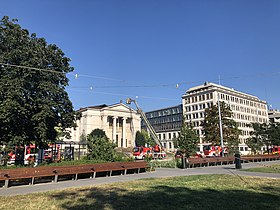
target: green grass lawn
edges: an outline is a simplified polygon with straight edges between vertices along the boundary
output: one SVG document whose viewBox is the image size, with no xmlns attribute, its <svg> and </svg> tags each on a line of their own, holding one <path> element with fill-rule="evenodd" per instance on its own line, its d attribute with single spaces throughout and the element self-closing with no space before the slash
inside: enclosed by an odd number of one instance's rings
<svg viewBox="0 0 280 210">
<path fill-rule="evenodd" d="M 73 188 L 65 190 L 16 196 L 0 197 L 0 209 L 68 209 L 72 210 L 79 209 L 153 209 L 193 209 L 198 210 L 203 209 L 207 210 L 234 209 L 262 209 L 279 210 L 280 204 L 280 183 L 279 179 L 274 179 L 250 177 L 243 177 L 232 175 L 203 175 L 199 176 L 191 176 L 155 179 L 144 179 L 136 181 L 118 183 L 82 188 Z"/>
<path fill-rule="evenodd" d="M 245 169 L 243 169 L 244 171 L 255 172 L 272 173 L 280 173 L 280 165 L 276 165 L 278 164 L 274 165 L 271 165 L 271 167 L 265 167 L 267 166 L 253 168 Z M 280 210 L 280 207 L 279 208 Z"/>
</svg>

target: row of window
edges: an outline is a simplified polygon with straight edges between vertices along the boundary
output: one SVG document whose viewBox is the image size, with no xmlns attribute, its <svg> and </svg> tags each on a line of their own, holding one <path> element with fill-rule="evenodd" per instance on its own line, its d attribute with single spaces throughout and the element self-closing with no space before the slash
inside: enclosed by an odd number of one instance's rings
<svg viewBox="0 0 280 210">
<path fill-rule="evenodd" d="M 159 141 L 160 140 L 171 140 L 176 138 L 177 134 L 174 132 L 172 133 L 168 133 L 168 135 L 164 133 L 162 134 L 158 134 Z"/>
<path fill-rule="evenodd" d="M 259 103 L 237 97 L 228 95 L 229 94 L 219 93 L 220 97 L 221 100 L 225 100 L 229 102 L 232 102 L 245 105 L 248 106 L 262 109 L 266 109 L 266 105 L 264 104 Z M 194 103 L 201 101 L 203 101 L 213 99 L 213 93 L 206 93 L 208 94 L 203 94 L 196 96 L 189 97 L 187 98 L 185 103 L 187 104 Z"/>
<path fill-rule="evenodd" d="M 233 119 L 245 120 L 253 122 L 266 123 L 267 123 L 267 119 L 262 117 L 256 116 L 252 116 L 248 115 L 240 114 L 233 113 L 232 118 L 233 116 Z"/>
<path fill-rule="evenodd" d="M 185 107 L 187 113 L 188 112 L 200 110 L 203 110 L 207 108 L 211 108 L 209 107 L 213 106 L 213 102 L 209 102 L 207 103 L 203 103 L 194 105 L 188 106 Z"/>
<path fill-rule="evenodd" d="M 208 93 L 206 94 L 201 94 L 203 95 L 189 97 L 186 99 L 186 103 L 190 104 L 191 103 L 196 103 L 196 102 L 208 100 L 213 99 L 213 93 Z"/>
<path fill-rule="evenodd" d="M 253 122 L 266 123 L 267 121 L 267 119 L 262 117 L 257 116 L 253 116 L 236 113 L 233 113 L 232 115 L 233 119 L 245 120 Z M 205 112 L 196 112 L 198 113 L 188 114 L 186 115 L 186 119 L 189 120 L 203 118 L 205 117 Z"/>
<path fill-rule="evenodd" d="M 220 98 L 223 100 L 229 101 L 241 104 L 248 106 L 264 109 L 266 109 L 266 106 L 263 104 L 258 103 L 244 99 L 232 96 L 226 94 L 220 93 Z"/>
<path fill-rule="evenodd" d="M 164 116 L 173 115 L 182 113 L 182 109 L 181 106 L 177 106 L 179 107 L 170 108 L 163 110 L 155 111 L 146 113 L 146 117 L 149 118 L 159 117 Z"/>
<path fill-rule="evenodd" d="M 231 110 L 235 111 L 239 111 L 241 112 L 253 114 L 257 115 L 266 116 L 267 114 L 267 112 L 265 111 L 258 110 L 254 108 L 253 110 L 253 108 L 249 108 L 235 105 L 230 105 Z"/>
<path fill-rule="evenodd" d="M 169 123 L 180 122 L 182 121 L 182 115 L 173 115 L 171 116 L 160 117 L 152 118 L 148 118 L 149 122 L 153 125 L 165 123 Z"/>
<path fill-rule="evenodd" d="M 179 123 L 171 123 L 165 124 L 153 125 L 153 129 L 154 128 L 156 132 L 170 130 L 179 130 L 181 127 L 181 122 Z"/>
</svg>

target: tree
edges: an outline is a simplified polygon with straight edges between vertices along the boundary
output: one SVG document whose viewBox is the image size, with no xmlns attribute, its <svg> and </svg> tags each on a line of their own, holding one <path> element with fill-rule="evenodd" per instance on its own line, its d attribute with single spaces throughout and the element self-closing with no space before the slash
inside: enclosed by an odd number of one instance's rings
<svg viewBox="0 0 280 210">
<path fill-rule="evenodd" d="M 261 149 L 265 144 L 265 143 L 267 140 L 266 128 L 266 124 L 255 123 L 251 123 L 250 126 L 251 127 L 253 128 L 253 131 L 250 132 L 250 137 L 246 140 L 246 144 L 250 147 L 252 152 L 255 153 L 256 153 L 261 150 Z"/>
<path fill-rule="evenodd" d="M 176 142 L 176 146 L 177 146 L 179 150 L 183 152 L 187 158 L 196 153 L 197 144 L 199 143 L 199 137 L 197 133 L 189 126 L 184 122 L 183 121 L 182 126 L 179 135 L 175 140 Z"/>
<path fill-rule="evenodd" d="M 220 107 L 222 123 L 223 141 L 226 146 L 227 146 L 229 154 L 230 153 L 234 153 L 238 151 L 239 136 L 241 131 L 238 128 L 237 124 L 232 118 L 232 112 L 229 106 L 227 105 L 223 102 L 221 102 Z M 204 132 L 204 136 L 205 141 L 210 143 L 213 145 L 221 145 L 220 136 L 219 118 L 219 114 L 218 105 L 214 105 L 204 110 L 206 111 L 205 112 L 205 117 L 204 122 L 200 125 L 202 125 Z"/>
<path fill-rule="evenodd" d="M 280 124 L 278 123 L 271 123 L 267 124 L 263 123 L 264 124 L 256 123 L 252 123 L 251 126 L 253 129 L 254 130 L 250 133 L 251 137 L 247 139 L 246 143 L 252 150 L 252 151 L 256 153 L 256 152 L 261 150 L 261 147 L 266 146 L 267 151 L 269 154 L 269 147 L 273 145 L 275 146 L 280 145 Z"/>
<path fill-rule="evenodd" d="M 87 136 L 88 148 L 89 153 L 87 157 L 91 160 L 93 159 L 96 160 L 113 161 L 114 159 L 114 149 L 116 146 L 114 143 L 110 142 L 109 138 L 105 135 L 101 135 L 103 130 L 97 129 L 95 129 Z"/>
<path fill-rule="evenodd" d="M 32 142 L 40 145 L 55 141 L 58 133 L 55 127 L 59 127 L 62 131 L 64 136 L 70 136 L 66 129 L 75 126 L 75 113 L 71 102 L 65 89 L 68 84 L 68 80 L 66 74 L 73 71 L 73 68 L 69 66 L 70 59 L 66 57 L 60 48 L 53 44 L 47 44 L 44 38 L 37 38 L 35 33 L 30 35 L 27 29 L 22 29 L 16 20 L 9 21 L 9 17 L 5 16 L 0 22 L 0 113 L 0 143 L 6 144 L 11 143 L 16 145 L 23 144 L 28 144 Z"/>
<path fill-rule="evenodd" d="M 268 137 L 272 145 L 279 146 L 280 146 L 280 123 L 274 122 L 275 123 L 270 123 L 268 129 Z"/>
<path fill-rule="evenodd" d="M 145 146 L 146 140 L 145 142 L 145 138 L 142 132 L 138 131 L 136 133 L 135 142 L 136 146 L 140 147 L 141 146 Z"/>
<path fill-rule="evenodd" d="M 94 129 L 91 133 L 91 135 L 99 137 L 103 137 L 107 138 L 105 131 L 101 129 L 97 128 L 98 129 Z"/>
<path fill-rule="evenodd" d="M 146 145 L 150 146 L 154 146 L 155 144 L 155 143 L 152 139 L 147 131 L 143 130 L 140 131 L 142 132 L 138 131 L 137 130 L 135 140 L 136 146 L 146 146 Z"/>
</svg>

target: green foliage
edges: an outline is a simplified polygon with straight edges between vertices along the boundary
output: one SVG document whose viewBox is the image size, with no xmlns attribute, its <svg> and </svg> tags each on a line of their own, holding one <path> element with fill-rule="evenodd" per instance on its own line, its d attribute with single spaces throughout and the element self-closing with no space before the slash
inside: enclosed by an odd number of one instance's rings
<svg viewBox="0 0 280 210">
<path fill-rule="evenodd" d="M 250 126 L 254 129 L 252 132 L 250 132 L 251 137 L 246 140 L 246 144 L 250 147 L 252 152 L 255 153 L 256 153 L 261 150 L 261 147 L 263 147 L 267 139 L 266 128 L 267 127 L 266 124 L 253 123 L 252 122 Z"/>
<path fill-rule="evenodd" d="M 147 131 L 143 130 L 141 132 L 139 131 L 136 132 L 136 135 L 135 142 L 137 146 L 143 146 L 147 145 L 150 146 L 154 146 L 155 144 L 155 143 L 152 139 Z"/>
<path fill-rule="evenodd" d="M 97 128 L 98 129 L 94 129 L 91 133 L 91 135 L 99 137 L 103 137 L 107 138 L 106 134 L 104 133 L 106 132 L 101 129 Z"/>
<path fill-rule="evenodd" d="M 178 163 L 177 159 L 172 159 L 174 160 L 165 160 L 167 161 L 160 160 L 156 160 L 151 162 L 150 165 L 153 168 L 176 168 L 181 165 L 179 165 L 180 160 Z"/>
<path fill-rule="evenodd" d="M 270 123 L 268 129 L 267 128 L 268 133 L 268 137 L 271 144 L 276 146 L 280 146 L 280 123 Z"/>
<path fill-rule="evenodd" d="M 129 157 L 127 156 L 122 152 L 116 152 L 114 155 L 114 162 L 130 162 L 134 161 L 134 158 L 133 157 Z"/>
<path fill-rule="evenodd" d="M 190 157 L 192 155 L 196 153 L 196 151 L 197 145 L 199 141 L 199 137 L 192 127 L 188 126 L 184 121 L 182 124 L 182 126 L 179 135 L 175 140 L 179 150 L 183 152 L 184 153 L 186 157 Z"/>
<path fill-rule="evenodd" d="M 250 133 L 251 137 L 246 140 L 247 145 L 251 148 L 254 153 L 256 153 L 261 150 L 261 147 L 266 146 L 266 148 L 267 148 L 272 145 L 280 145 L 280 124 L 278 123 L 271 123 L 267 124 L 263 123 L 264 124 L 256 123 L 252 123 L 251 126 L 253 129 L 254 130 Z"/>
<path fill-rule="evenodd" d="M 91 160 L 98 160 L 113 161 L 114 159 L 114 148 L 117 146 L 109 140 L 106 135 L 104 136 L 100 135 L 99 136 L 100 132 L 95 130 L 101 130 L 99 129 L 95 129 L 87 136 L 88 146 L 88 150 L 89 152 L 87 157 Z"/>
<path fill-rule="evenodd" d="M 234 153 L 238 151 L 239 136 L 241 132 L 238 128 L 237 124 L 232 118 L 232 112 L 229 106 L 227 105 L 223 102 L 221 102 L 220 105 L 222 123 L 223 139 L 224 144 L 227 146 L 229 154 L 230 153 Z M 205 138 L 204 136 L 206 142 L 212 143 L 212 145 L 221 145 L 220 138 L 219 116 L 219 114 L 218 105 L 213 105 L 212 107 L 205 109 L 205 119 L 201 126 L 203 126 L 204 134 Z"/>
<path fill-rule="evenodd" d="M 11 21 L 5 16 L 0 22 L 0 63 L 8 64 L 0 66 L 0 142 L 5 144 L 10 143 L 18 145 L 23 144 L 28 144 L 33 142 L 39 145 L 45 144 L 56 140 L 58 133 L 55 127 L 59 127 L 62 131 L 64 136 L 68 136 L 65 128 L 73 127 L 75 120 L 75 113 L 71 102 L 65 89 L 68 84 L 68 80 L 66 74 L 73 71 L 73 68 L 69 66 L 70 59 L 66 57 L 60 48 L 53 44 L 48 45 L 44 38 L 37 38 L 35 33 L 30 35 L 27 29 L 23 29 L 15 20 Z M 12 65 L 33 67 L 33 69 L 19 68 Z M 44 70 L 37 70 L 35 68 Z"/>
<path fill-rule="evenodd" d="M 138 131 L 137 130 L 135 140 L 136 146 L 145 146 L 145 142 L 146 144 L 145 139 L 145 138 L 142 132 Z"/>
</svg>

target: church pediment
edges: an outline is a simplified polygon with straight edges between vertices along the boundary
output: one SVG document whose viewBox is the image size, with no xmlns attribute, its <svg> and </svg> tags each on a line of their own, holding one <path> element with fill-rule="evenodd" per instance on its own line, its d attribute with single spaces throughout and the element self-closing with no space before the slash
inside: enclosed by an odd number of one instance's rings
<svg viewBox="0 0 280 210">
<path fill-rule="evenodd" d="M 125 105 L 125 104 L 120 103 L 118 104 L 111 105 L 103 109 L 114 111 L 126 112 L 130 112 L 137 113 L 135 110 Z"/>
</svg>

